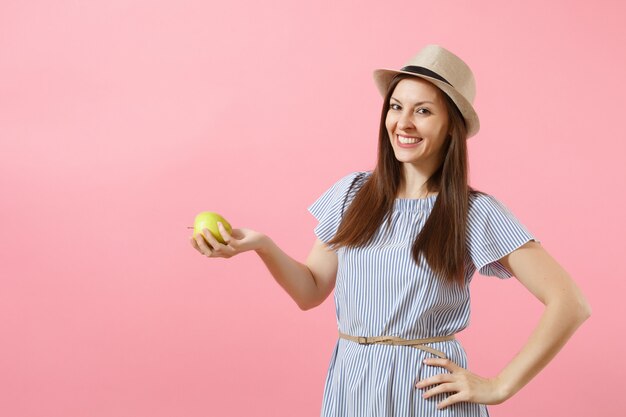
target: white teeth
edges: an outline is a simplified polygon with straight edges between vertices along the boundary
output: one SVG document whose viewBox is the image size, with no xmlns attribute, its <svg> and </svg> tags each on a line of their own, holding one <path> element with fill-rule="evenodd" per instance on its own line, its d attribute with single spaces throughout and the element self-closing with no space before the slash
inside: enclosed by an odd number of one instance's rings
<svg viewBox="0 0 626 417">
<path fill-rule="evenodd" d="M 399 138 L 400 143 L 405 144 L 410 144 L 419 142 L 422 139 L 418 138 L 408 138 L 398 135 L 398 140 Z"/>
</svg>

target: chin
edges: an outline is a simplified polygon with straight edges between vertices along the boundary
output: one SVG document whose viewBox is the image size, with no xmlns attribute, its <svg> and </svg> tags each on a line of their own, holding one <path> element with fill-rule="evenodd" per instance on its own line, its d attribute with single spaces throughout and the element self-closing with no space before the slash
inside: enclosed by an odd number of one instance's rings
<svg viewBox="0 0 626 417">
<path fill-rule="evenodd" d="M 402 163 L 414 164 L 419 162 L 419 160 L 414 158 L 408 159 L 410 158 L 403 157 L 405 158 L 399 158 L 396 154 L 396 160 Z"/>
</svg>

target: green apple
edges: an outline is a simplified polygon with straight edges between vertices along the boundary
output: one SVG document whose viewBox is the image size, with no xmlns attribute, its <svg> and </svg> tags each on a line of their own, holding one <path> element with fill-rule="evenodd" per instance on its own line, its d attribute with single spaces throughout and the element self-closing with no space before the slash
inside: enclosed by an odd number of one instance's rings
<svg viewBox="0 0 626 417">
<path fill-rule="evenodd" d="M 205 211 L 200 213 L 195 217 L 194 226 L 194 232 L 193 236 L 195 237 L 199 234 L 203 234 L 202 229 L 207 228 L 211 233 L 220 243 L 225 244 L 225 242 L 222 237 L 219 231 L 218 227 L 217 222 L 221 222 L 226 230 L 230 233 L 232 232 L 232 228 L 230 224 L 220 215 L 214 212 Z"/>
</svg>

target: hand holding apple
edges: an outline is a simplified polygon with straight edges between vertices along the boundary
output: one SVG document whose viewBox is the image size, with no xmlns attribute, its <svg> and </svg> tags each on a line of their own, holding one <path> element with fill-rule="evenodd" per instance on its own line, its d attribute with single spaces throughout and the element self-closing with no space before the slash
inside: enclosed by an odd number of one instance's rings
<svg viewBox="0 0 626 417">
<path fill-rule="evenodd" d="M 208 257 L 216 257 L 229 258 L 239 253 L 251 250 L 258 250 L 270 240 L 263 234 L 247 228 L 232 229 L 226 220 L 219 216 L 221 220 L 211 215 L 200 216 L 200 220 L 208 218 L 214 220 L 216 225 L 216 229 L 211 229 L 208 227 L 202 227 L 213 224 L 210 222 L 204 225 L 200 222 L 196 222 L 193 235 L 190 239 L 192 246 L 200 253 Z M 195 228 L 197 224 L 199 231 Z M 213 231 L 217 229 L 217 233 Z"/>
<path fill-rule="evenodd" d="M 195 237 L 199 234 L 202 235 L 205 228 L 209 230 L 216 240 L 223 244 L 226 243 L 221 234 L 218 227 L 218 222 L 221 222 L 224 226 L 228 233 L 232 233 L 232 228 L 227 220 L 217 213 L 206 211 L 200 213 L 195 217 L 194 226 L 194 232 L 193 237 Z"/>
</svg>

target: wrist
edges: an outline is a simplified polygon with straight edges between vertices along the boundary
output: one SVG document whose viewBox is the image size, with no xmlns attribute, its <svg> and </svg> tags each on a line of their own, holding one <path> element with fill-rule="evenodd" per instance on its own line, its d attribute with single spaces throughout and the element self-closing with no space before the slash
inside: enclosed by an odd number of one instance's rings
<svg viewBox="0 0 626 417">
<path fill-rule="evenodd" d="M 258 243 L 254 249 L 257 254 L 262 255 L 266 254 L 268 251 L 272 242 L 270 238 L 266 235 L 262 235 L 258 241 Z"/>
<path fill-rule="evenodd" d="M 505 379 L 502 375 L 499 375 L 494 378 L 496 395 L 500 399 L 499 403 L 506 401 L 514 395 L 516 391 L 510 382 Z"/>
</svg>

